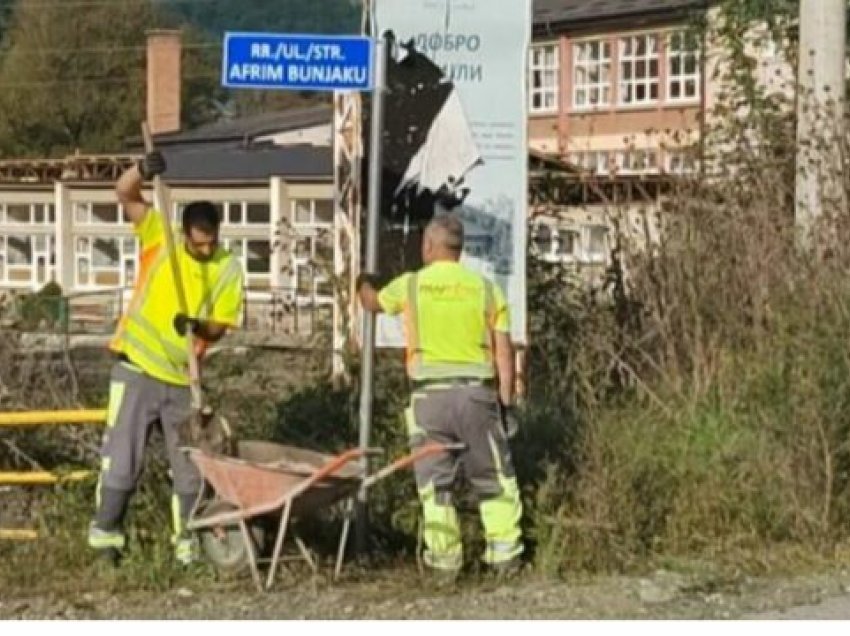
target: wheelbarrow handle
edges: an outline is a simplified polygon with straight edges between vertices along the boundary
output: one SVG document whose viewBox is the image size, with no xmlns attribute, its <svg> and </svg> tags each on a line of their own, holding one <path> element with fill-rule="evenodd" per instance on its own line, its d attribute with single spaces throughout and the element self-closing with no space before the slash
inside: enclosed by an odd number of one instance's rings
<svg viewBox="0 0 850 636">
<path fill-rule="evenodd" d="M 445 443 L 432 442 L 420 447 L 411 453 L 400 458 L 390 464 L 362 481 L 362 487 L 368 488 L 387 476 L 407 467 L 424 458 L 433 455 L 456 451 L 461 451 L 466 449 L 466 445 L 462 443 L 444 444 Z"/>
</svg>

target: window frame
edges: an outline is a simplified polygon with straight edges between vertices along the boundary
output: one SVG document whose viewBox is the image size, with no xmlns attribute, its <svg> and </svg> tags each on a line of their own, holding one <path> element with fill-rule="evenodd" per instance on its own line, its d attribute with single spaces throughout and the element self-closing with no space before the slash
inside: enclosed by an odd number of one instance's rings
<svg viewBox="0 0 850 636">
<path fill-rule="evenodd" d="M 23 202 L 19 203 L 9 202 L 0 203 L 0 224 L 6 225 L 33 226 L 37 228 L 49 227 L 56 224 L 56 211 L 54 202 Z M 25 221 L 15 220 L 10 219 L 8 212 L 9 206 L 29 206 L 29 219 Z M 36 220 L 38 215 L 37 210 L 41 210 L 42 220 Z"/>
<path fill-rule="evenodd" d="M 661 49 L 662 39 L 665 34 L 658 32 L 625 33 L 617 37 L 617 106 L 621 108 L 636 108 L 659 105 L 663 103 L 661 79 L 661 66 L 664 61 Z M 640 100 L 636 100 L 636 90 L 637 86 L 644 86 L 646 97 Z M 645 40 L 644 51 L 642 55 L 637 54 L 639 38 Z M 636 78 L 637 68 L 640 63 L 644 63 L 644 75 L 640 78 Z M 626 87 L 633 87 L 632 100 L 626 101 Z M 625 69 L 628 64 L 631 69 L 630 77 L 626 79 Z M 651 75 L 650 71 L 653 61 L 655 65 L 656 75 Z M 650 97 L 653 84 L 657 90 L 654 98 Z M 654 51 L 651 52 L 649 44 L 650 40 L 654 41 Z M 629 54 L 625 51 L 627 42 L 632 50 Z"/>
<path fill-rule="evenodd" d="M 556 41 L 536 42 L 529 47 L 528 67 L 527 71 L 528 111 L 529 115 L 550 115 L 559 112 L 559 107 L 561 90 L 560 81 L 561 68 L 560 53 L 560 43 Z M 545 53 L 549 51 L 553 53 L 551 67 L 547 63 Z M 541 85 L 535 87 L 535 73 L 540 73 Z M 543 52 L 543 62 L 538 62 L 535 58 L 535 53 Z M 535 106 L 535 96 L 541 96 L 541 106 Z M 552 77 L 552 84 L 547 86 L 543 77 Z M 547 97 L 551 97 L 551 105 L 547 105 Z"/>
<path fill-rule="evenodd" d="M 674 46 L 674 40 L 678 40 L 683 43 L 688 39 L 688 32 L 685 28 L 664 33 L 665 41 L 665 60 L 667 75 L 665 83 L 665 103 L 676 104 L 700 102 L 702 80 L 701 53 L 699 44 L 695 42 L 695 47 L 691 50 Z M 693 57 L 694 73 L 684 73 L 686 59 Z M 693 81 L 694 87 L 694 94 L 686 97 L 684 89 L 689 81 Z M 674 84 L 680 84 L 680 94 L 677 98 L 672 96 L 672 88 Z M 680 71 L 677 75 L 673 73 L 673 66 L 675 59 L 679 61 Z"/>
<path fill-rule="evenodd" d="M 121 234 L 74 234 L 73 239 L 73 274 L 74 286 L 78 289 L 93 290 L 114 289 L 118 288 L 125 289 L 133 286 L 139 271 L 140 246 L 137 238 L 131 234 L 119 233 Z M 99 240 L 113 240 L 118 242 L 118 261 L 116 266 L 95 266 L 94 244 Z M 101 284 L 96 282 L 96 276 L 101 273 L 118 273 L 118 285 Z M 80 274 L 80 264 L 83 260 L 87 262 L 88 274 L 86 282 L 82 282 Z M 87 241 L 87 251 L 80 250 L 80 241 Z M 134 246 L 131 254 L 125 247 L 130 244 Z M 128 262 L 133 267 L 128 271 Z"/>
<path fill-rule="evenodd" d="M 613 104 L 614 87 L 612 85 L 614 77 L 614 51 L 610 37 L 582 39 L 572 42 L 572 62 L 571 77 L 572 81 L 571 102 L 571 108 L 576 111 L 587 111 L 610 108 Z M 592 105 L 589 101 L 583 104 L 578 104 L 578 95 L 580 90 L 585 91 L 599 90 L 600 97 L 607 93 L 607 98 Z M 579 83 L 578 78 L 579 68 L 584 69 L 589 77 L 593 68 L 601 75 L 604 68 L 607 68 L 607 80 L 592 82 L 587 81 Z M 598 43 L 600 54 L 598 58 L 579 59 L 579 49 L 584 46 L 591 46 Z"/>
</svg>

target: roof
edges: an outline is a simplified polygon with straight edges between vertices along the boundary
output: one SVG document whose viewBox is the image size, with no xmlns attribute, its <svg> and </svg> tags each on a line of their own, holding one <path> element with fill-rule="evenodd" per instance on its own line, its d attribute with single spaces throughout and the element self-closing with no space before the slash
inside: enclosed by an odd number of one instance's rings
<svg viewBox="0 0 850 636">
<path fill-rule="evenodd" d="M 329 124 L 333 122 L 333 109 L 329 104 L 314 107 L 266 113 L 213 123 L 190 130 L 155 135 L 155 141 L 158 146 L 164 146 L 181 144 L 243 142 L 264 135 Z M 129 140 L 131 145 L 141 145 L 141 138 Z"/>
<path fill-rule="evenodd" d="M 709 0 L 537 0 L 533 1 L 533 19 L 535 31 L 558 30 L 586 26 L 590 23 L 621 20 L 629 18 L 648 17 L 678 17 L 686 15 L 688 11 L 704 7 Z"/>
<path fill-rule="evenodd" d="M 333 176 L 333 156 L 331 147 L 305 145 L 280 146 L 269 144 L 246 147 L 202 147 L 162 148 L 168 167 L 164 179 L 176 182 L 202 182 L 265 181 L 274 176 L 281 176 L 293 180 L 330 180 Z"/>
</svg>

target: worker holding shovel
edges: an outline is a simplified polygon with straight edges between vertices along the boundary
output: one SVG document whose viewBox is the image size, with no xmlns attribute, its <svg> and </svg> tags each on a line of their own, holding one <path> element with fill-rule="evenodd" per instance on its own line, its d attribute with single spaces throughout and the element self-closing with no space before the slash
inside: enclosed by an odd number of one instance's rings
<svg viewBox="0 0 850 636">
<path fill-rule="evenodd" d="M 97 510 L 89 530 L 88 545 L 116 564 L 126 541 L 122 526 L 126 510 L 141 474 L 146 443 L 151 428 L 157 421 L 161 425 L 173 478 L 172 516 L 175 557 L 181 564 L 194 560 L 194 544 L 184 528 L 202 481 L 195 466 L 177 448 L 187 440 L 181 438 L 181 428 L 199 415 L 200 395 L 197 353 L 205 344 L 219 340 L 229 328 L 236 327 L 242 314 L 243 274 L 239 260 L 219 245 L 220 219 L 216 208 L 207 201 L 192 202 L 183 209 L 181 236 L 173 240 L 165 202 L 160 194 L 156 211 L 142 198 L 142 182 L 154 179 L 154 193 L 161 193 L 159 178 L 167 166 L 161 153 L 150 150 L 140 162 L 123 173 L 116 185 L 116 193 L 140 243 L 140 268 L 133 296 L 109 346 L 118 358 L 111 372 L 107 424 L 102 447 L 102 466 L 97 489 Z"/>
</svg>

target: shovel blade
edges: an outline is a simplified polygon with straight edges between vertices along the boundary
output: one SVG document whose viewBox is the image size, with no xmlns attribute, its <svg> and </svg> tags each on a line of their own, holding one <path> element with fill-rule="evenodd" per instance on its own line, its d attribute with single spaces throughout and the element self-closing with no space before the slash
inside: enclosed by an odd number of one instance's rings
<svg viewBox="0 0 850 636">
<path fill-rule="evenodd" d="M 235 441 L 232 437 L 229 425 L 225 419 L 217 414 L 209 406 L 202 409 L 194 409 L 178 428 L 181 445 L 194 447 L 210 453 L 230 455 L 234 454 Z"/>
</svg>

